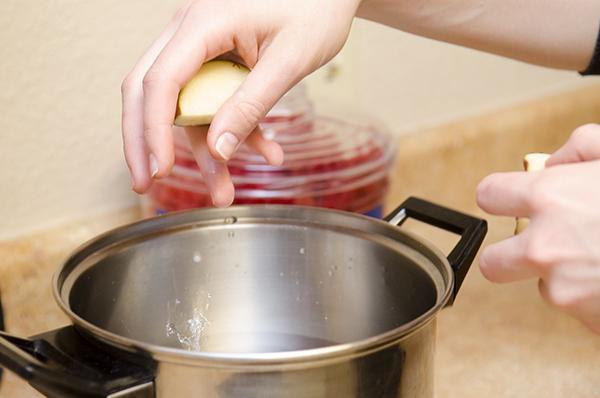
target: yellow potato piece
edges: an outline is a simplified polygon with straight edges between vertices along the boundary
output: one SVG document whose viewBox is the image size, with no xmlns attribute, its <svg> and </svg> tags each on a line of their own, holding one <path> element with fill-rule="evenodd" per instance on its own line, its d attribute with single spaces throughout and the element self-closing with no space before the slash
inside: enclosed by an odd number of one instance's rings
<svg viewBox="0 0 600 398">
<path fill-rule="evenodd" d="M 194 126 L 210 124 L 215 114 L 225 101 L 234 94 L 249 73 L 249 69 L 242 65 L 233 62 L 222 60 L 215 60 L 204 63 L 197 73 L 182 89 L 179 94 L 177 109 L 174 124 L 178 126 Z"/>
<path fill-rule="evenodd" d="M 524 158 L 524 169 L 527 171 L 537 171 L 545 169 L 545 164 L 548 159 L 550 155 L 546 153 L 528 153 Z"/>
<path fill-rule="evenodd" d="M 543 170 L 545 168 L 545 164 L 550 155 L 545 153 L 530 153 L 524 156 L 523 164 L 525 171 L 531 172 Z M 521 233 L 529 224 L 529 219 L 525 218 L 517 218 L 516 221 L 515 234 Z"/>
</svg>

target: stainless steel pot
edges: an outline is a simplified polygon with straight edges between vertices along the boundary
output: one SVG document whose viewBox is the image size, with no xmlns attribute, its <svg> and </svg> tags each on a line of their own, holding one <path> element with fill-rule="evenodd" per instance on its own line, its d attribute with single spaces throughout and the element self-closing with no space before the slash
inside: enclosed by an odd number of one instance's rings
<svg viewBox="0 0 600 398">
<path fill-rule="evenodd" d="M 0 364 L 27 379 L 36 388 L 49 396 L 174 397 L 230 398 L 277 397 L 432 397 L 435 315 L 453 299 L 486 233 L 486 222 L 412 197 L 383 221 L 343 212 L 294 206 L 258 206 L 188 211 L 147 220 L 108 232 L 79 248 L 56 274 L 53 282 L 57 302 L 74 324 L 28 340 L 0 333 Z M 409 216 L 462 235 L 448 259 L 430 243 L 397 228 Z"/>
</svg>

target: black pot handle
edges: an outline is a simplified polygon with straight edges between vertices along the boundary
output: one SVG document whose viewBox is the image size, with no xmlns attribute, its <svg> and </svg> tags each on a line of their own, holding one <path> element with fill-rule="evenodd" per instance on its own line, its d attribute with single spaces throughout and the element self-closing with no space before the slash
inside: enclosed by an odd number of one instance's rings
<svg viewBox="0 0 600 398">
<path fill-rule="evenodd" d="M 4 331 L 4 316 L 1 298 L 0 296 L 0 332 Z M 0 369 L 0 392 L 1 390 L 2 380 L 3 374 L 3 370 L 1 366 Z"/>
<path fill-rule="evenodd" d="M 460 240 L 448 256 L 448 261 L 454 272 L 455 280 L 453 296 L 450 303 L 452 303 L 482 243 L 487 231 L 487 222 L 481 219 L 414 197 L 410 197 L 384 219 L 388 222 L 399 226 L 410 217 L 425 223 L 460 235 Z"/>
<path fill-rule="evenodd" d="M 44 395 L 53 398 L 93 398 L 114 396 L 132 398 L 155 398 L 153 381 L 155 369 L 153 361 L 146 360 L 133 362 L 124 356 L 132 354 L 112 355 L 109 350 L 96 347 L 80 336 L 72 325 L 29 339 L 19 338 L 0 331 L 0 365 L 15 373 Z"/>
</svg>

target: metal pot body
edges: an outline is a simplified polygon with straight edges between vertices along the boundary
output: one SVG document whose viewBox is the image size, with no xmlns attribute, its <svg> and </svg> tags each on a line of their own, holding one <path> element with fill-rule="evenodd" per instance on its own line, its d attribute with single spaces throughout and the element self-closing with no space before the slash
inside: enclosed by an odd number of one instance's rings
<svg viewBox="0 0 600 398">
<path fill-rule="evenodd" d="M 46 339 L 55 349 L 36 350 L 36 357 L 15 354 L 21 344 L 29 352 L 34 344 L 0 334 L 0 363 L 8 364 L 37 388 L 53 396 L 77 396 L 95 390 L 91 396 L 248 398 L 255 397 L 432 397 L 432 374 L 436 314 L 452 300 L 485 234 L 485 222 L 417 199 L 409 199 L 384 221 L 337 211 L 293 206 L 256 206 L 190 211 L 172 214 L 116 229 L 85 244 L 70 257 L 53 279 L 57 301 L 83 337 L 101 349 L 91 353 L 84 346 L 85 373 L 70 364 L 78 355 L 71 342 L 76 333 L 67 331 Z M 432 245 L 396 227 L 410 216 L 460 234 L 462 238 L 447 258 Z M 52 361 L 72 378 L 53 379 Z M 111 370 L 104 381 L 105 371 L 88 372 L 101 361 Z M 51 357 L 61 350 L 66 358 L 38 360 L 41 352 Z M 126 356 L 142 367 L 113 362 Z"/>
<path fill-rule="evenodd" d="M 159 362 L 156 380 L 156 397 L 249 398 L 389 398 L 410 397 L 433 398 L 433 377 L 436 325 L 435 318 L 413 333 L 396 343 L 358 357 L 348 357 L 323 363 L 308 363 L 298 367 L 273 367 L 269 369 L 229 369 L 173 363 L 165 361 Z"/>
</svg>

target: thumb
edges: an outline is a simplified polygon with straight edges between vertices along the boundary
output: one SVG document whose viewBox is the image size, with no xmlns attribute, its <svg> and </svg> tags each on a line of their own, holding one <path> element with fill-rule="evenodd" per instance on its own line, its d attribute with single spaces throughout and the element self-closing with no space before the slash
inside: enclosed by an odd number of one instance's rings
<svg viewBox="0 0 600 398">
<path fill-rule="evenodd" d="M 546 163 L 547 167 L 560 164 L 597 160 L 600 159 L 600 125 L 594 124 L 589 124 L 580 127 L 575 130 L 567 142 L 553 154 L 549 158 Z"/>
<path fill-rule="evenodd" d="M 218 160 L 228 160 L 235 152 L 240 145 L 255 129 L 261 120 L 283 95 L 307 74 L 297 61 L 297 56 L 289 54 L 288 50 L 280 50 L 273 43 L 265 52 L 238 89 L 219 109 L 212 120 L 207 137 L 208 146 L 212 156 Z M 270 163 L 275 164 L 279 163 L 281 159 L 281 148 L 273 142 L 263 145 L 253 145 Z M 261 135 L 256 139 L 266 141 Z"/>
</svg>

